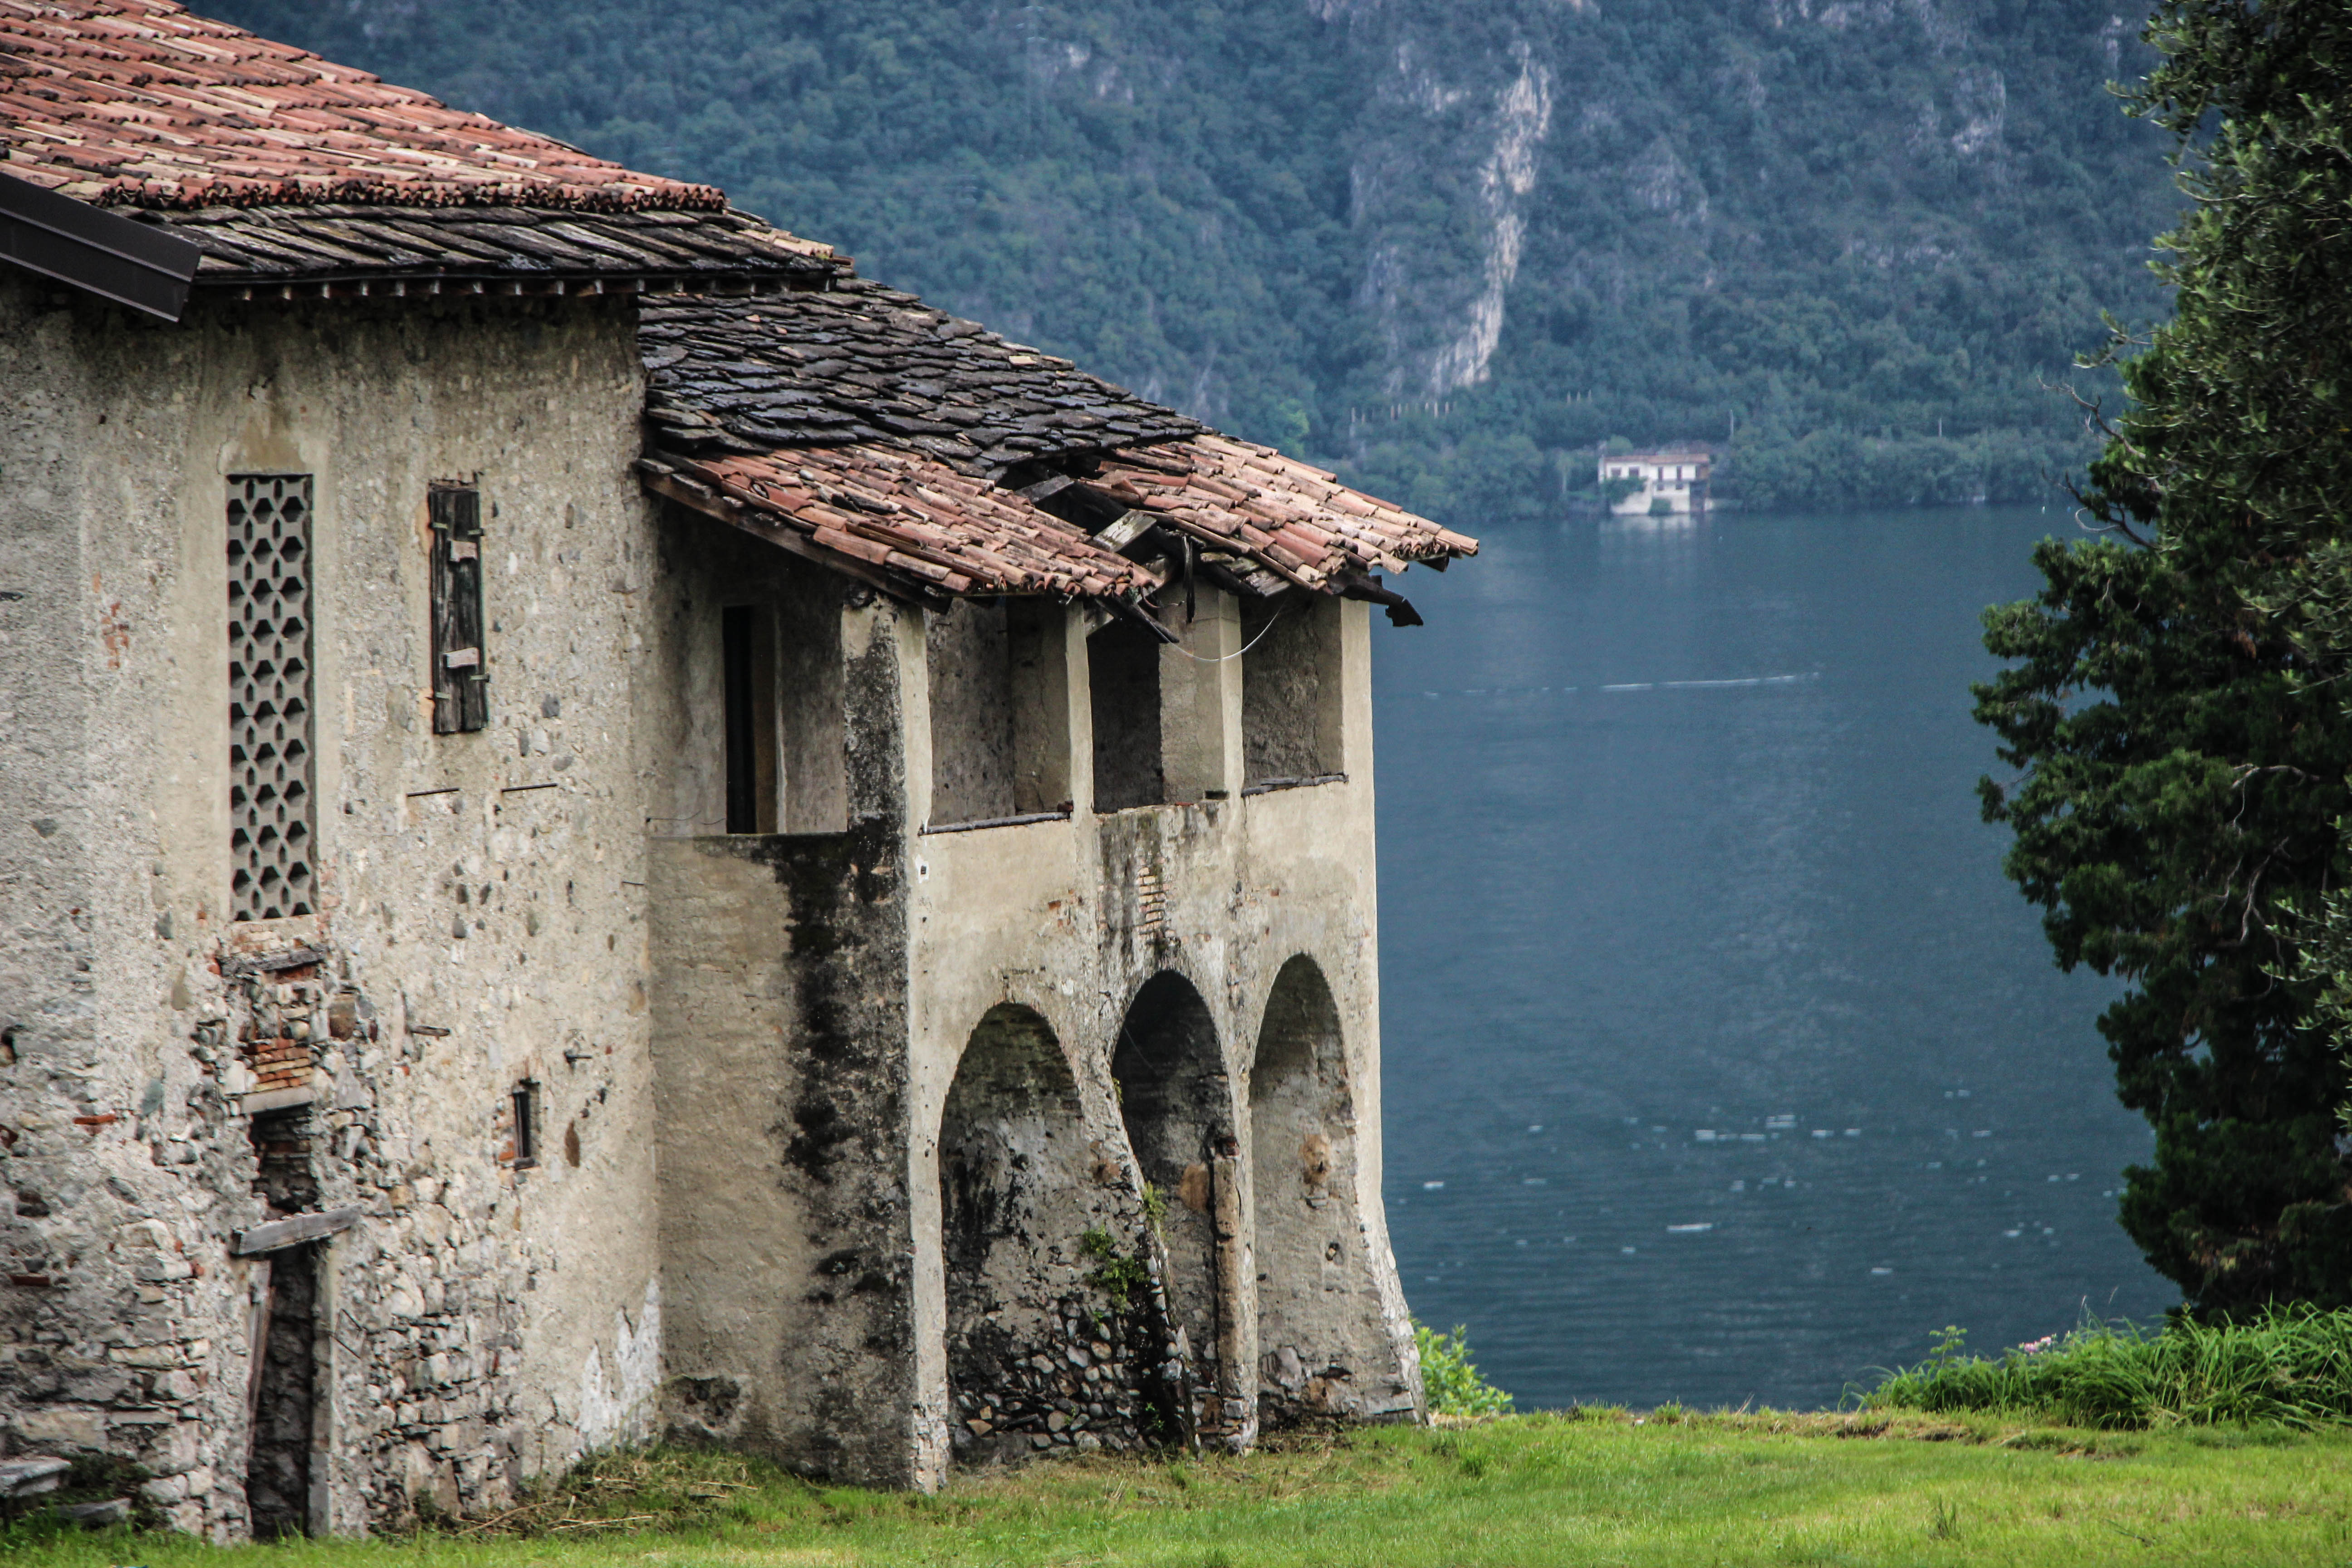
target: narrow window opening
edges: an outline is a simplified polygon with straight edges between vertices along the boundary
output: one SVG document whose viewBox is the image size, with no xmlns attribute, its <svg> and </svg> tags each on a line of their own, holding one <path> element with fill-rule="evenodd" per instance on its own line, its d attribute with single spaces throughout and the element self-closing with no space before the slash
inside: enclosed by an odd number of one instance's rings
<svg viewBox="0 0 2352 1568">
<path fill-rule="evenodd" d="M 472 732 L 487 727 L 487 658 L 482 574 L 482 535 L 479 492 L 471 487 L 436 485 L 428 491 L 432 556 L 431 577 L 432 686 L 435 697 L 436 733 Z"/>
<path fill-rule="evenodd" d="M 1146 629 L 1122 618 L 1088 637 L 1089 693 L 1092 720 L 1096 811 L 1105 813 L 1160 803 L 1166 798 L 1161 742 L 1160 683 L 1161 643 Z"/>
<path fill-rule="evenodd" d="M 726 791 L 726 830 L 730 834 L 762 834 L 776 832 L 777 750 L 774 639 L 772 619 L 762 608 L 746 605 L 724 608 L 722 618 Z"/>
<path fill-rule="evenodd" d="M 512 1163 L 516 1168 L 528 1168 L 538 1164 L 536 1140 L 538 1086 L 530 1080 L 514 1087 L 510 1098 L 512 1130 L 511 1145 L 513 1153 Z"/>
<path fill-rule="evenodd" d="M 1007 643 L 1014 743 L 1013 810 L 1020 815 L 1072 811 L 1068 638 L 1070 614 L 1058 601 L 1024 598 L 1008 601 Z"/>
<path fill-rule="evenodd" d="M 313 914 L 313 684 L 310 550 L 312 478 L 306 475 L 232 475 L 227 510 L 232 856 L 231 919 L 251 921 Z"/>
</svg>

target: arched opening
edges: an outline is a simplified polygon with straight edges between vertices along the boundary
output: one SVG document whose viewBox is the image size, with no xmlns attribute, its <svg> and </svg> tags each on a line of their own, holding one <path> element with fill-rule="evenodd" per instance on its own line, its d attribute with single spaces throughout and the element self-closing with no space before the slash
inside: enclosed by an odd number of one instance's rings
<svg viewBox="0 0 2352 1568">
<path fill-rule="evenodd" d="M 1328 984 L 1315 961 L 1300 954 L 1285 963 L 1268 996 L 1249 1085 L 1259 1326 L 1261 1422 L 1271 1427 L 1313 1415 L 1361 1414 L 1385 1344 L 1359 1209 L 1355 1123 L 1339 1013 Z"/>
<path fill-rule="evenodd" d="M 1130 1327 L 1099 1282 L 1103 1258 L 1089 1256 L 1089 1235 L 1130 1251 L 1132 1223 L 1120 1218 L 1116 1192 L 1097 1175 L 1097 1156 L 1086 1135 L 1077 1087 L 1050 1025 L 1029 1008 L 1003 1004 L 986 1013 L 968 1041 L 943 1110 L 939 1148 L 952 1441 L 958 1461 L 975 1464 L 1058 1447 L 1125 1448 L 1136 1443 L 1137 1378 Z"/>
<path fill-rule="evenodd" d="M 1171 1336 L 1181 1331 L 1196 1384 L 1205 1390 L 1218 1387 L 1214 1362 L 1220 1324 L 1215 1174 L 1221 1161 L 1229 1171 L 1237 1167 L 1229 1083 L 1210 1010 L 1193 986 L 1180 974 L 1163 970 L 1142 986 L 1122 1021 L 1111 1065 L 1125 1128 L 1142 1176 L 1156 1191 L 1166 1263 L 1164 1284 Z"/>
</svg>

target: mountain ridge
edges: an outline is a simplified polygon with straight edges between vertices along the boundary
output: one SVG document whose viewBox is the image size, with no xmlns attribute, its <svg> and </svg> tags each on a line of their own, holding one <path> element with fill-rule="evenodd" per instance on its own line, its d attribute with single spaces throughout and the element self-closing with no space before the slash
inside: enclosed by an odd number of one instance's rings
<svg viewBox="0 0 2352 1568">
<path fill-rule="evenodd" d="M 2163 308 L 2144 264 L 2178 208 L 2158 131 L 2126 118 L 2104 85 L 2146 68 L 2136 21 L 2071 0 L 1252 0 L 1237 4 L 944 5 L 585 1 L 552 14 L 508 0 L 228 0 L 215 14 L 648 171 L 720 184 L 743 205 L 859 256 L 861 268 L 1248 437 L 1272 442 L 1452 525 L 1553 518 L 1589 495 L 1597 443 L 1705 439 L 1721 447 L 1717 496 L 1745 505 L 2031 499 L 2094 450 L 2063 382 L 2074 353 L 2099 342 L 2101 309 L 2143 322 Z"/>
</svg>

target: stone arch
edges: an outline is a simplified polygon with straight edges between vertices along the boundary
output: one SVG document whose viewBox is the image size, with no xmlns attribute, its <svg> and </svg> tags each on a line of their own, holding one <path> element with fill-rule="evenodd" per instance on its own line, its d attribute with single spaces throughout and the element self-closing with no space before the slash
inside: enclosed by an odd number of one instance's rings
<svg viewBox="0 0 2352 1568">
<path fill-rule="evenodd" d="M 1279 971 L 1265 1005 L 1249 1083 L 1261 1420 L 1271 1427 L 1313 1416 L 1364 1414 L 1369 1392 L 1391 1359 L 1360 1207 L 1357 1131 L 1340 1017 L 1320 966 L 1304 954 L 1291 957 Z"/>
<path fill-rule="evenodd" d="M 938 1149 L 952 1448 L 964 1464 L 1019 1457 L 1053 1447 L 1127 1447 L 1137 1442 L 1133 1334 L 1091 1279 L 1100 1263 L 1087 1255 L 1088 1232 L 1124 1239 L 1132 1230 L 1086 1129 L 1078 1087 L 1056 1035 L 1044 1017 L 1025 1006 L 1003 1003 L 983 1016 L 964 1048 L 943 1107 Z"/>
<path fill-rule="evenodd" d="M 1193 1380 L 1203 1391 L 1219 1388 L 1216 1361 L 1231 1280 L 1221 1281 L 1216 1211 L 1216 1171 L 1238 1171 L 1230 1082 L 1210 1009 L 1192 983 L 1174 971 L 1161 971 L 1141 986 L 1122 1020 L 1111 1060 L 1121 1117 L 1140 1174 L 1160 1197 L 1159 1233 L 1164 1248 L 1163 1284 L 1171 1336 L 1181 1335 Z M 1207 1412 L 1211 1427 L 1219 1425 L 1218 1412 Z"/>
</svg>

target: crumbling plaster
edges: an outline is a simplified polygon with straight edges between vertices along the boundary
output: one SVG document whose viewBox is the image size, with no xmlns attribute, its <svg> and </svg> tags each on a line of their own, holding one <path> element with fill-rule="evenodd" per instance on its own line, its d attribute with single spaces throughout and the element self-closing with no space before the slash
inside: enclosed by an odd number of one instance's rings
<svg viewBox="0 0 2352 1568">
<path fill-rule="evenodd" d="M 153 323 L 15 274 L 0 279 L 0 427 L 8 455 L 0 485 L 0 638 L 10 721 L 0 728 L 0 880 L 8 894 L 0 988 L 14 1061 L 0 1066 L 0 1163 L 15 1202 L 0 1219 L 0 1416 L 11 1450 L 107 1450 L 147 1468 L 146 1498 L 181 1528 L 242 1533 L 251 1263 L 228 1255 L 232 1235 L 262 1218 L 237 1037 L 257 1028 L 308 1037 L 317 1102 L 296 1115 L 321 1204 L 363 1211 L 326 1253 L 312 1528 L 352 1530 L 424 1507 L 490 1508 L 523 1476 L 649 1430 L 656 1303 L 643 915 L 642 826 L 631 694 L 635 597 L 652 525 L 631 473 L 642 395 L 630 311 L 622 300 L 235 304 L 200 297 L 180 324 Z M 228 927 L 226 476 L 286 470 L 312 474 L 317 914 Z M 430 479 L 476 478 L 484 494 L 493 697 L 488 731 L 435 737 L 427 692 L 424 500 Z M 541 1085 L 541 1165 L 512 1168 L 508 1094 L 524 1079 Z M 224 975 L 222 959 L 305 948 L 318 960 L 289 970 Z"/>
<path fill-rule="evenodd" d="M 966 646 L 912 608 L 872 601 L 841 612 L 852 825 L 850 833 L 678 838 L 656 844 L 656 984 L 673 1435 L 753 1447 L 811 1474 L 936 1486 L 951 1461 L 1166 1438 L 1145 1412 L 1165 1367 L 1148 1340 L 1148 1302 L 1118 1311 L 1099 1289 L 1000 1314 L 1021 1333 L 1038 1333 L 1032 1401 L 993 1378 L 985 1409 L 950 1384 L 950 1215 L 942 1211 L 940 1126 L 975 1028 L 1010 1010 L 1037 1019 L 1069 1071 L 1090 1180 L 1051 1205 L 1020 1194 L 1032 1279 L 1085 1281 L 1076 1259 L 1090 1228 L 1164 1268 L 1181 1250 L 1155 1247 L 1111 1065 L 1127 1011 L 1154 975 L 1181 974 L 1212 1015 L 1226 1099 L 1220 1120 L 1245 1145 L 1253 1058 L 1271 990 L 1285 964 L 1302 956 L 1328 979 L 1343 1043 L 1354 1179 L 1328 1216 L 1351 1274 L 1314 1286 L 1345 1298 L 1322 1344 L 1259 1346 L 1247 1219 L 1255 1211 L 1244 1148 L 1222 1163 L 1230 1196 L 1210 1215 L 1214 1178 L 1170 1184 L 1169 1204 L 1202 1203 L 1197 1223 L 1224 1251 L 1214 1278 L 1161 1280 L 1175 1319 L 1200 1297 L 1185 1367 L 1200 1439 L 1240 1446 L 1255 1436 L 1260 1380 L 1311 1360 L 1317 1386 L 1276 1392 L 1282 1415 L 1410 1416 L 1419 1399 L 1418 1371 L 1379 1206 L 1377 963 L 1367 618 L 1360 604 L 1332 609 L 1339 759 L 1360 771 L 1313 787 L 1244 793 L 1239 659 L 1237 615 L 1211 602 L 1161 672 L 1204 735 L 1179 734 L 1196 800 L 972 828 L 932 822 L 935 737 L 930 658 Z M 1063 616 L 1058 693 L 1073 796 L 1092 795 L 1087 616 L 1073 606 Z M 678 636 L 712 640 L 715 599 L 754 592 L 721 549 L 673 555 Z M 677 710 L 674 777 L 714 778 L 723 748 L 709 700 Z M 814 1125 L 859 1152 L 853 1180 L 815 1171 L 795 1154 Z"/>
<path fill-rule="evenodd" d="M 360 1214 L 317 1249 L 320 1323 L 310 1527 L 342 1531 L 500 1504 L 522 1479 L 656 1431 L 761 1449 L 813 1476 L 928 1488 L 954 1460 L 1186 1436 L 1238 1447 L 1269 1416 L 1412 1415 L 1419 1379 L 1380 1207 L 1377 949 L 1367 606 L 1313 606 L 1337 630 L 1336 689 L 1309 702 L 1332 778 L 1305 788 L 1248 790 L 1241 614 L 1212 588 L 1158 663 L 1164 804 L 1095 814 L 1087 614 L 1026 609 L 1013 745 L 1030 805 L 1067 790 L 1069 816 L 954 833 L 933 828 L 932 657 L 972 639 L 709 521 L 646 503 L 632 475 L 643 391 L 625 301 L 213 302 L 165 328 L 38 285 L 0 281 L 0 431 L 12 438 L 0 505 L 14 599 L 0 599 L 0 787 L 23 806 L 0 837 L 10 926 L 0 937 L 0 1144 L 14 1212 L 0 1215 L 0 1422 L 9 1450 L 102 1450 L 139 1461 L 169 1522 L 229 1539 L 246 1531 L 247 1395 L 261 1266 L 229 1254 L 262 1208 L 252 1100 L 263 1045 L 307 1068 L 315 1101 L 271 1112 L 272 1159 L 301 1163 L 303 1202 Z M 226 477 L 263 469 L 312 474 L 318 911 L 228 926 Z M 1045 1337 L 979 1410 L 953 1383 L 940 1128 L 974 1027 L 1007 1005 L 1035 1016 L 1066 1058 L 1088 1181 L 1005 1206 L 1024 1217 L 990 1256 L 1062 1293 L 1007 1314 L 1008 1335 Z M 1253 1055 L 1278 974 L 1305 960 L 1328 986 L 1346 1082 L 1293 1107 L 1352 1106 L 1352 1184 L 1333 1182 L 1313 1221 L 1342 1231 L 1303 1343 L 1259 1343 L 1253 1181 L 1293 1181 L 1297 1152 L 1251 1152 Z M 1131 1006 L 1160 976 L 1196 992 L 1213 1033 L 1216 1147 L 1161 1186 L 1183 1213 L 1155 1237 L 1110 1066 Z M 453 479 L 482 490 L 491 727 L 436 737 L 428 685 L 425 488 Z M 747 599 L 774 614 L 782 835 L 713 836 L 724 807 L 718 617 Z M 1113 1310 L 1080 1254 L 1095 1227 L 1157 1278 Z M 537 1163 L 520 1166 L 511 1095 L 534 1091 Z"/>
</svg>

